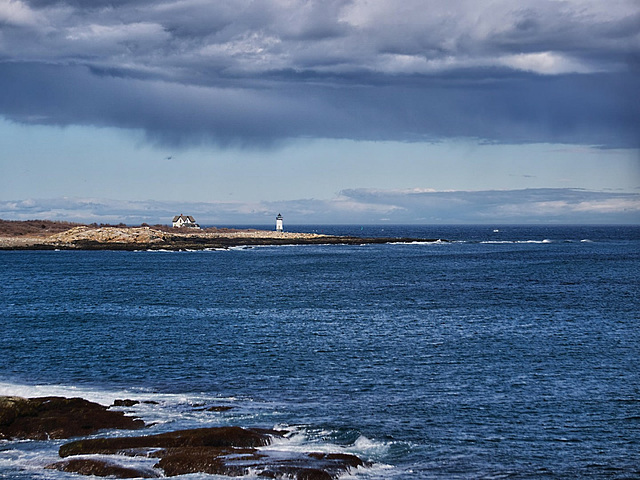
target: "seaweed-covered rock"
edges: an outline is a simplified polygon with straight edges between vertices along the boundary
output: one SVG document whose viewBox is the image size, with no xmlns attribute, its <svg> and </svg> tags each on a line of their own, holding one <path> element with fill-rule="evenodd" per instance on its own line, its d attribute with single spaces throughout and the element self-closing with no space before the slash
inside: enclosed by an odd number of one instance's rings
<svg viewBox="0 0 640 480">
<path fill-rule="evenodd" d="M 32 439 L 36 440 L 59 439 L 89 435 L 103 429 L 138 429 L 146 426 L 142 420 L 127 416 L 122 412 L 108 410 L 105 406 L 79 398 L 47 397 L 32 398 L 14 397 L 0 397 L 0 439 Z"/>
</svg>

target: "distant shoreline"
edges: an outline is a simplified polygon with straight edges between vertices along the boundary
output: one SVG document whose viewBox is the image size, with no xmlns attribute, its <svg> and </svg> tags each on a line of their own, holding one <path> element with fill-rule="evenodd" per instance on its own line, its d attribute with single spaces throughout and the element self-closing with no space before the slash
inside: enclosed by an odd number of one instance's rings
<svg viewBox="0 0 640 480">
<path fill-rule="evenodd" d="M 241 246 L 278 245 L 307 245 L 330 244 L 355 245 L 370 244 L 425 242 L 442 241 L 438 239 L 411 238 L 338 236 L 310 233 L 281 232 L 251 229 L 225 229 L 209 228 L 202 230 L 187 228 L 175 228 L 158 225 L 132 227 L 123 225 L 113 226 L 86 225 L 47 221 L 28 221 L 24 222 L 0 220 L 0 250 L 122 250 L 126 251 L 143 250 L 170 250 L 174 251 L 189 250 L 222 249 Z"/>
</svg>

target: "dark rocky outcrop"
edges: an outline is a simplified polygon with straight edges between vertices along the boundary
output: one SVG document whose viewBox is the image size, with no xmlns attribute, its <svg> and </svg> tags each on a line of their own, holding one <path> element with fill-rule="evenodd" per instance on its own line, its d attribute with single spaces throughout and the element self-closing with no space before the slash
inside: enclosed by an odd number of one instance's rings
<svg viewBox="0 0 640 480">
<path fill-rule="evenodd" d="M 162 457 L 156 466 L 162 469 L 167 477 L 192 473 L 203 473 L 232 476 L 239 476 L 248 474 L 250 470 L 259 472 L 259 476 L 269 478 L 292 478 L 302 480 L 331 480 L 346 472 L 351 468 L 365 465 L 357 456 L 346 454 L 335 454 L 313 453 L 303 454 L 294 458 L 271 458 L 254 449 L 212 448 L 189 448 L 171 449 L 153 455 Z"/>
<path fill-rule="evenodd" d="M 352 469 L 365 464 L 357 457 L 349 454 L 280 452 L 274 456 L 259 448 L 270 444 L 274 438 L 283 438 L 287 431 L 229 426 L 183 430 L 153 435 L 79 439 L 62 445 L 59 450 L 61 461 L 50 464 L 46 468 L 94 476 L 124 478 L 146 478 L 201 473 L 235 476 L 245 475 L 252 471 L 265 478 L 291 478 L 299 480 L 331 480 Z M 142 420 L 126 416 L 123 412 L 110 410 L 104 406 L 79 398 L 45 397 L 38 398 L 0 397 L 0 440 L 25 439 L 47 440 L 90 435 L 101 429 L 137 429 L 145 426 Z M 134 467 L 121 464 L 124 456 L 159 459 L 153 467 Z M 119 405 L 124 406 L 135 405 L 135 401 L 123 400 Z M 86 457 L 90 455 L 102 455 L 98 458 Z"/>
<path fill-rule="evenodd" d="M 344 454 L 309 453 L 303 454 L 292 453 L 288 456 L 271 457 L 257 448 L 270 444 L 273 437 L 282 437 L 286 432 L 270 430 L 233 427 L 214 427 L 172 432 L 162 434 L 134 437 L 87 439 L 67 443 L 60 448 L 60 456 L 73 459 L 74 455 L 87 455 L 91 454 L 110 455 L 145 456 L 159 459 L 154 467 L 161 470 L 166 477 L 194 473 L 202 473 L 231 476 L 247 475 L 252 470 L 267 478 L 292 478 L 302 480 L 331 480 L 352 468 L 364 465 L 363 461 L 354 455 Z M 76 466 L 63 462 L 51 466 L 51 468 L 71 468 Z M 95 476 L 101 473 L 90 473 Z"/>
<path fill-rule="evenodd" d="M 127 416 L 122 412 L 108 410 L 105 406 L 79 398 L 47 397 L 32 398 L 12 397 L 0 397 L 0 439 L 31 439 L 35 440 L 60 439 L 89 435 L 104 429 L 139 429 L 145 426 L 144 421 Z"/>
</svg>

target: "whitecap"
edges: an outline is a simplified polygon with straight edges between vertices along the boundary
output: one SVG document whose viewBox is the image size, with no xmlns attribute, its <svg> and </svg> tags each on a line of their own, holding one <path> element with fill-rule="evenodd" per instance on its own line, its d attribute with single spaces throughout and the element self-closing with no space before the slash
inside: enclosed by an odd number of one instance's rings
<svg viewBox="0 0 640 480">
<path fill-rule="evenodd" d="M 541 240 L 532 240 L 518 241 L 514 243 L 527 244 L 544 244 L 553 243 L 552 240 L 548 239 L 545 239 Z"/>
<path fill-rule="evenodd" d="M 432 241 L 420 241 L 420 240 L 408 242 L 388 242 L 385 244 L 392 245 L 440 245 L 450 243 L 439 239 Z"/>
<path fill-rule="evenodd" d="M 390 443 L 388 442 L 372 440 L 362 434 L 353 444 L 353 451 L 358 453 L 363 454 L 369 457 L 377 458 L 385 456 L 388 454 L 390 447 Z"/>
</svg>

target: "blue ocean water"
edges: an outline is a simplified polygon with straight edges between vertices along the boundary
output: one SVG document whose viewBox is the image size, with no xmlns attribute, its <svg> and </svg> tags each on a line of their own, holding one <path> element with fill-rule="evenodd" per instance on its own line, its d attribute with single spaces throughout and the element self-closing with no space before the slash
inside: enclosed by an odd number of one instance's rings
<svg viewBox="0 0 640 480">
<path fill-rule="evenodd" d="M 157 401 L 158 405 L 142 404 L 126 410 L 154 423 L 153 432 L 200 426 L 232 425 L 287 428 L 293 432 L 290 438 L 272 448 L 350 452 L 372 462 L 373 466 L 350 473 L 355 478 L 493 479 L 640 478 L 640 226 L 309 226 L 287 227 L 291 230 L 369 236 L 442 238 L 450 242 L 345 246 L 334 245 L 238 248 L 223 251 L 177 252 L 42 251 L 0 252 L 3 304 L 0 319 L 0 394 L 80 396 L 107 404 L 120 397 Z M 0 478 L 78 478 L 41 467 L 54 460 L 59 442 L 0 442 Z M 196 407 L 209 404 L 233 406 L 228 412 L 210 412 Z"/>
</svg>

